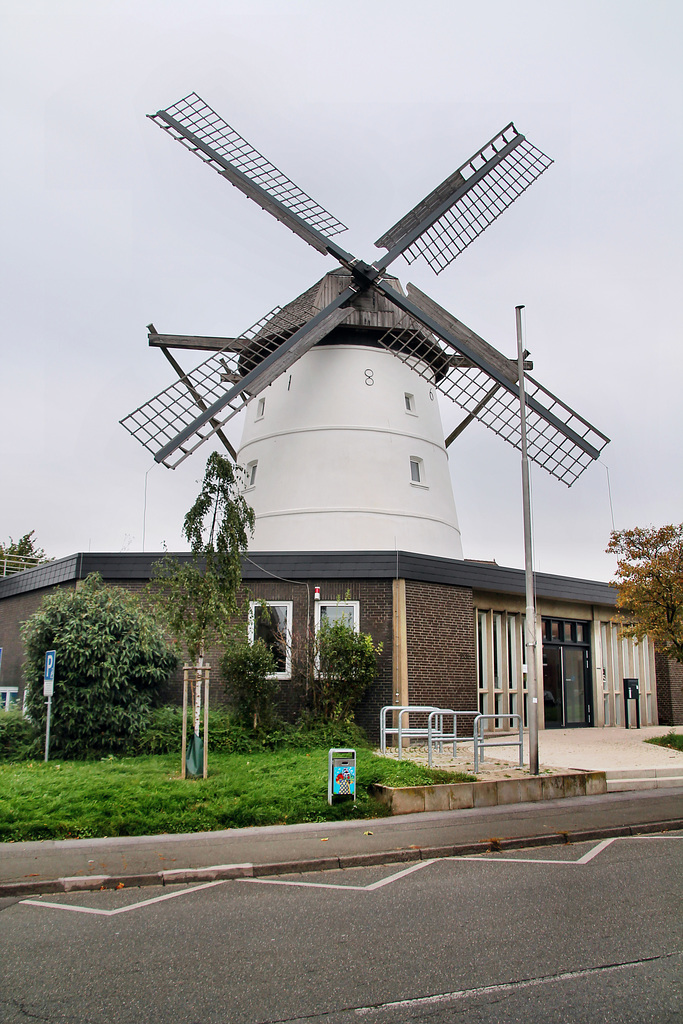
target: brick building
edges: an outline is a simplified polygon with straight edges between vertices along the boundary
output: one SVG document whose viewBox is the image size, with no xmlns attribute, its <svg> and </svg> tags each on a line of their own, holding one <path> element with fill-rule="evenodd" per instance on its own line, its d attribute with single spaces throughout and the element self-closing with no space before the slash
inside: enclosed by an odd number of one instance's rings
<svg viewBox="0 0 683 1024">
<path fill-rule="evenodd" d="M 290 644 L 278 653 L 283 712 L 293 716 L 302 699 L 292 682 L 292 652 L 296 655 L 297 643 L 325 617 L 343 617 L 382 645 L 376 682 L 363 700 L 358 720 L 376 738 L 380 707 L 393 703 L 431 704 L 492 714 L 526 713 L 527 697 L 523 658 L 525 599 L 524 572 L 487 563 L 395 551 L 335 552 L 261 552 L 246 556 L 243 562 L 243 597 L 255 603 L 267 601 Z M 539 727 L 624 725 L 623 679 L 637 677 L 640 682 L 640 708 L 642 724 L 680 724 L 683 720 L 683 691 L 680 667 L 659 658 L 655 675 L 655 652 L 647 639 L 640 645 L 618 635 L 614 590 L 608 584 L 540 573 L 536 574 L 539 700 Z M 4 647 L 0 688 L 4 705 L 23 698 L 22 659 L 19 627 L 39 606 L 44 595 L 54 587 L 76 587 L 90 573 L 97 572 L 109 583 L 142 592 L 160 554 L 111 554 L 79 553 L 0 580 L 0 646 Z M 226 700 L 220 678 L 218 652 L 209 652 L 212 669 L 212 703 Z M 171 681 L 170 700 L 180 698 L 180 673 Z"/>
</svg>

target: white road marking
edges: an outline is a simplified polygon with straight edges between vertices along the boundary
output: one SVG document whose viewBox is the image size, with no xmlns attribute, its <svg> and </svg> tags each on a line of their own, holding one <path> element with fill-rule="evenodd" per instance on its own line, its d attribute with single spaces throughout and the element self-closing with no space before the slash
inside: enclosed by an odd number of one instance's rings
<svg viewBox="0 0 683 1024">
<path fill-rule="evenodd" d="M 224 884 L 228 881 L 286 886 L 373 892 L 413 873 L 440 861 L 470 861 L 492 863 L 526 863 L 582 867 L 588 864 L 614 842 L 631 839 L 679 839 L 683 836 L 652 835 L 614 837 L 599 842 L 578 860 L 529 858 L 474 855 L 434 858 L 416 862 L 386 877 L 365 886 L 265 878 L 243 877 L 216 880 L 171 893 L 167 893 L 123 907 L 107 910 L 26 898 L 18 902 L 25 905 L 107 917 L 111 917 L 205 889 Z"/>
<path fill-rule="evenodd" d="M 580 858 L 576 863 L 578 865 L 584 865 L 588 863 L 602 852 L 606 848 L 614 842 L 617 837 L 613 837 L 602 841 L 595 847 Z"/>
<path fill-rule="evenodd" d="M 119 908 L 108 910 L 91 908 L 30 899 L 20 900 L 22 904 L 40 907 L 48 907 L 68 911 L 109 917 L 135 910 L 214 886 L 226 884 L 227 878 L 202 884 L 180 891 L 165 894 Z"/>
<path fill-rule="evenodd" d="M 368 891 L 373 891 L 415 872 L 434 863 L 437 858 L 433 858 L 415 863 L 409 867 L 398 872 L 386 878 L 370 884 L 364 888 Z"/>
<path fill-rule="evenodd" d="M 579 979 L 607 972 L 632 969 L 651 962 L 666 959 L 680 955 L 680 950 L 665 954 L 640 960 L 608 965 L 518 981 L 450 992 L 424 997 L 382 1003 L 369 1006 L 352 1008 L 356 1015 L 363 1016 L 395 1009 L 435 1005 L 481 996 L 504 993 L 565 981 Z"/>
<path fill-rule="evenodd" d="M 366 886 L 313 882 L 297 881 L 279 879 L 259 878 L 239 878 L 234 881 L 254 883 L 258 884 L 317 888 L 328 889 L 338 889 L 358 891 L 366 891 Z"/>
<path fill-rule="evenodd" d="M 272 885 L 320 888 L 370 892 L 393 882 L 433 863 L 435 859 L 429 859 L 424 861 L 416 862 L 409 867 L 377 881 L 364 886 L 356 885 L 299 881 L 265 878 L 255 878 L 250 877 L 234 879 L 236 881 Z"/>
</svg>

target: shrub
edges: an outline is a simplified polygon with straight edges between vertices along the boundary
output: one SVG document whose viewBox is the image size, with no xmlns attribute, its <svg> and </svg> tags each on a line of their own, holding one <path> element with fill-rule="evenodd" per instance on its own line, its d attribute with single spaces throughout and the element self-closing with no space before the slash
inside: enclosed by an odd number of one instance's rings
<svg viewBox="0 0 683 1024">
<path fill-rule="evenodd" d="M 251 644 L 247 642 L 239 643 L 227 651 L 222 662 L 222 671 L 225 682 L 226 690 L 232 701 L 237 718 L 245 726 L 257 731 L 270 728 L 275 720 L 275 704 L 279 690 L 279 681 L 274 675 L 276 668 L 275 659 L 270 649 L 262 639 L 258 638 Z"/>
<path fill-rule="evenodd" d="M 45 730 L 46 709 L 42 686 L 45 651 L 56 650 L 56 664 L 51 725 L 51 750 L 63 757 L 80 758 L 106 753 L 121 753 L 150 725 L 150 709 L 158 702 L 161 690 L 177 664 L 177 658 L 152 616 L 144 610 L 136 597 L 120 588 L 106 586 L 98 575 L 91 575 L 75 590 L 57 589 L 44 599 L 40 609 L 21 627 L 27 656 L 24 670 L 28 687 L 28 710 L 39 732 Z"/>
<path fill-rule="evenodd" d="M 30 720 L 25 717 L 19 709 L 14 709 L 4 712 L 0 712 L 0 760 L 9 761 L 18 761 L 37 756 L 39 750 L 40 738 L 36 728 Z"/>
<path fill-rule="evenodd" d="M 311 690 L 314 716 L 333 723 L 352 721 L 356 706 L 364 693 L 376 677 L 376 657 L 381 651 L 381 645 L 374 647 L 372 637 L 368 634 L 355 632 L 352 626 L 341 620 L 330 623 L 324 619 L 320 625 L 317 640 L 317 672 L 312 679 Z"/>
<path fill-rule="evenodd" d="M 151 710 L 149 724 L 145 731 L 138 736 L 132 738 L 124 753 L 131 756 L 176 753 L 180 753 L 182 744 L 182 707 L 175 705 L 164 705 Z M 235 748 L 235 726 L 227 709 L 215 708 L 209 711 L 209 751 L 233 752 Z M 188 712 L 188 736 L 192 729 L 192 708 Z"/>
</svg>

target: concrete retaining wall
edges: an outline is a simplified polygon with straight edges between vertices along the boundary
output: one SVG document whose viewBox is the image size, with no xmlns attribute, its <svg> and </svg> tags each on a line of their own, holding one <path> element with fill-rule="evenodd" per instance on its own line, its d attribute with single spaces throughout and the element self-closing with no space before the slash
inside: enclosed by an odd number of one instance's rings
<svg viewBox="0 0 683 1024">
<path fill-rule="evenodd" d="M 454 810 L 530 802 L 580 796 L 602 795 L 608 791 L 605 772 L 574 773 L 517 779 L 410 787 L 392 787 L 376 785 L 369 787 L 370 794 L 390 807 L 393 815 L 430 811 Z"/>
</svg>

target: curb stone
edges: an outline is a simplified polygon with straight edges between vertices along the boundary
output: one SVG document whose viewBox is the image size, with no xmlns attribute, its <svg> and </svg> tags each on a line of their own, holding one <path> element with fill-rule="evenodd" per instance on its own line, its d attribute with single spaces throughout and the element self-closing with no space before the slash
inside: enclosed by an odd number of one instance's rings
<svg viewBox="0 0 683 1024">
<path fill-rule="evenodd" d="M 98 876 L 75 876 L 43 881 L 0 883 L 0 898 L 62 893 L 154 885 L 189 884 L 211 881 L 226 881 L 238 878 L 309 872 L 468 856 L 508 850 L 571 844 L 589 841 L 679 830 L 683 829 L 683 818 L 656 822 L 536 835 L 525 837 L 495 838 L 443 847 L 421 847 L 377 853 L 360 854 L 265 864 L 241 863 L 191 869 L 181 869 L 145 874 Z"/>
</svg>

